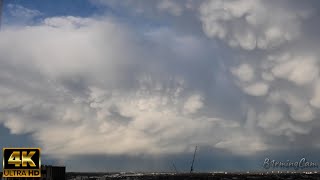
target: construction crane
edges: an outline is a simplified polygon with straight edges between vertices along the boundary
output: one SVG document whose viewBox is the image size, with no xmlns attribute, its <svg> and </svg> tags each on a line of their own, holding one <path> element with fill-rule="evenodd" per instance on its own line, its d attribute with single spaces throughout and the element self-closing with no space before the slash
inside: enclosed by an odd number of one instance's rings
<svg viewBox="0 0 320 180">
<path fill-rule="evenodd" d="M 0 0 L 0 28 L 1 30 L 2 21 L 3 7 L 3 0 Z"/>
<path fill-rule="evenodd" d="M 178 172 L 178 171 L 174 163 L 172 163 L 174 169 L 177 174 Z"/>
<path fill-rule="evenodd" d="M 194 167 L 194 162 L 197 149 L 197 145 L 195 148 L 195 149 L 192 162 L 190 170 L 190 173 L 193 173 Z"/>
</svg>

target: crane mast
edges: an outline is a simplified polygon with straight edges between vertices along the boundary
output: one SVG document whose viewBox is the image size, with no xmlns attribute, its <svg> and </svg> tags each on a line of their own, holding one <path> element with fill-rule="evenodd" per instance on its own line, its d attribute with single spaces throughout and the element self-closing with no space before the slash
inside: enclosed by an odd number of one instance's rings
<svg viewBox="0 0 320 180">
<path fill-rule="evenodd" d="M 178 172 L 178 171 L 174 163 L 172 163 L 174 169 L 177 174 Z"/>
<path fill-rule="evenodd" d="M 197 145 L 195 148 L 195 149 L 192 162 L 190 170 L 190 173 L 192 173 L 194 169 L 194 162 L 197 149 Z"/>
</svg>

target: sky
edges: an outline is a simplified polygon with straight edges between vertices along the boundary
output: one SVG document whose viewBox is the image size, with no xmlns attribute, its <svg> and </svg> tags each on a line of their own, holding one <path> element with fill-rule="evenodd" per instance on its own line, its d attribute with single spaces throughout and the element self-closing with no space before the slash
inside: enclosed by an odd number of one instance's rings
<svg viewBox="0 0 320 180">
<path fill-rule="evenodd" d="M 173 162 L 179 171 L 189 171 L 194 149 L 198 146 L 194 169 L 198 172 L 263 170 L 264 158 L 286 161 L 297 161 L 304 157 L 311 161 L 319 162 L 320 97 L 319 54 L 320 30 L 319 17 L 320 3 L 315 0 L 304 1 L 294 0 L 157 0 L 67 0 L 4 0 L 3 15 L 0 38 L 0 147 L 41 147 L 43 164 L 66 165 L 68 171 L 174 171 Z"/>
</svg>

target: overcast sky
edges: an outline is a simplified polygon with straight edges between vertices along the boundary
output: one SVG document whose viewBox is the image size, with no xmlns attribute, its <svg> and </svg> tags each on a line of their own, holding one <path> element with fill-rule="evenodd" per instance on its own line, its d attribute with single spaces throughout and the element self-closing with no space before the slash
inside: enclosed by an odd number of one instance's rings
<svg viewBox="0 0 320 180">
<path fill-rule="evenodd" d="M 304 1 L 294 0 L 201 0 L 122 0 L 86 0 L 70 1 L 58 0 L 5 1 L 2 28 L 0 34 L 0 147 L 41 147 L 44 164 L 67 165 L 68 171 L 173 171 L 172 162 L 182 171 L 188 171 L 195 146 L 199 147 L 195 168 L 198 171 L 261 169 L 265 157 L 296 161 L 303 157 L 315 161 L 320 160 L 319 152 L 320 78 L 319 74 L 320 30 L 319 16 L 320 4 L 315 0 Z"/>
</svg>

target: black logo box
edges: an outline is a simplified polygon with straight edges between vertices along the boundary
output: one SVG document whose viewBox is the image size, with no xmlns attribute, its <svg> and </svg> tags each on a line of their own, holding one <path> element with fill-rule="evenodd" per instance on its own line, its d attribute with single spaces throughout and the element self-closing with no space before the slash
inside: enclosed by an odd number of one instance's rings
<svg viewBox="0 0 320 180">
<path fill-rule="evenodd" d="M 40 157 L 40 148 L 3 148 L 3 169 L 40 169 L 41 164 Z M 14 164 L 8 164 L 8 161 L 11 155 L 14 151 L 20 151 L 20 158 L 21 160 L 22 152 L 23 151 L 27 151 L 27 153 L 28 155 L 30 151 L 35 151 L 35 153 L 32 157 L 31 159 L 32 159 L 36 166 L 37 167 L 30 167 L 29 163 L 27 163 L 27 167 L 21 167 L 23 166 L 17 167 L 16 168 Z"/>
</svg>

